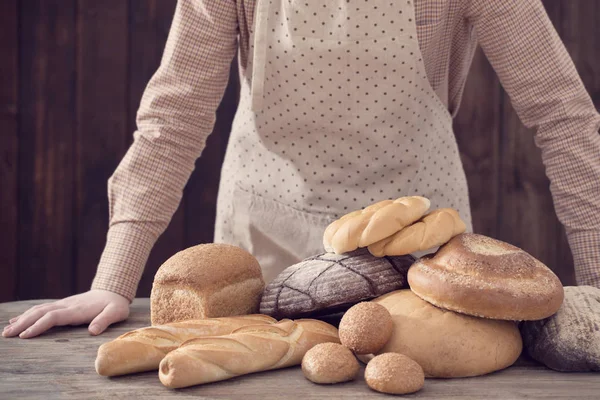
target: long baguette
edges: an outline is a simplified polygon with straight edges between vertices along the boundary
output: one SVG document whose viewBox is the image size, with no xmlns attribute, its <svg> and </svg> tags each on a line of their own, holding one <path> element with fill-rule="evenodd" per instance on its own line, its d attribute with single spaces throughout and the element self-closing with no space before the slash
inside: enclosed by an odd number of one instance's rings
<svg viewBox="0 0 600 400">
<path fill-rule="evenodd" d="M 193 339 L 182 344 L 178 349 L 171 352 L 160 362 L 159 377 L 164 385 L 170 388 L 178 388 L 224 380 L 241 375 L 291 366 L 300 364 L 305 353 L 316 344 L 327 342 L 339 342 L 337 329 L 331 325 L 317 320 L 304 319 L 295 321 L 282 319 L 278 324 L 243 327 L 226 336 Z"/>
<path fill-rule="evenodd" d="M 266 315 L 255 314 L 241 316 L 192 320 L 149 327 L 138 329 L 124 334 L 112 341 L 104 344 L 99 347 L 95 365 L 97 373 L 104 376 L 114 376 L 146 371 L 157 370 L 161 361 L 167 353 L 175 349 L 184 342 L 190 339 L 207 336 L 216 336 L 229 334 L 238 328 L 250 325 L 260 325 L 276 323 L 276 320 Z"/>
</svg>

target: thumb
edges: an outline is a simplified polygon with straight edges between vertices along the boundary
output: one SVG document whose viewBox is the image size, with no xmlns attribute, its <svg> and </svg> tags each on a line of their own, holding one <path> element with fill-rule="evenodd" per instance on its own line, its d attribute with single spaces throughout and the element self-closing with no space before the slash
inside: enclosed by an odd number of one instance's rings
<svg viewBox="0 0 600 400">
<path fill-rule="evenodd" d="M 106 330 L 108 326 L 113 323 L 121 321 L 127 318 L 128 314 L 128 308 L 124 309 L 121 308 L 112 303 L 110 303 L 93 319 L 89 326 L 88 331 L 93 335 L 98 335 Z"/>
</svg>

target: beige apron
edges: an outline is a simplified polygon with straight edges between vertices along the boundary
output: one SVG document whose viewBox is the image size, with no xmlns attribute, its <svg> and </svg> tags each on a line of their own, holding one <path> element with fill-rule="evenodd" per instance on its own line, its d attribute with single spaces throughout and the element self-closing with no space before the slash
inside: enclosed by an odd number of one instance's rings
<svg viewBox="0 0 600 400">
<path fill-rule="evenodd" d="M 341 215 L 380 200 L 409 195 L 421 195 L 432 199 L 432 208 L 449 207 L 457 209 L 471 231 L 471 219 L 466 181 L 453 132 L 451 116 L 434 92 L 427 78 L 418 42 L 412 1 L 371 0 L 367 2 L 354 0 L 257 0 L 254 29 L 251 33 L 251 56 L 242 81 L 240 104 L 234 121 L 221 176 L 215 234 L 215 241 L 241 246 L 255 255 L 260 262 L 266 280 L 270 281 L 286 267 L 307 257 L 322 252 L 322 234 L 328 224 Z"/>
</svg>

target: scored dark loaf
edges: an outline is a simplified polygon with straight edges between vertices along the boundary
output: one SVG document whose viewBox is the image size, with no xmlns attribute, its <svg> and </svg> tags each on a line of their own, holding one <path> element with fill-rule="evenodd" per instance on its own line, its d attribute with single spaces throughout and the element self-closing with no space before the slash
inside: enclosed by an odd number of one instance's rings
<svg viewBox="0 0 600 400">
<path fill-rule="evenodd" d="M 309 316 L 322 316 L 335 314 L 346 310 L 356 303 L 374 298 L 393 291 L 408 287 L 406 277 L 408 269 L 416 259 L 409 255 L 403 256 L 375 257 L 369 253 L 367 249 L 363 248 L 346 254 L 323 253 L 309 258 L 287 268 L 265 288 L 260 305 L 260 312 L 278 319 L 285 318 L 299 318 Z"/>
</svg>

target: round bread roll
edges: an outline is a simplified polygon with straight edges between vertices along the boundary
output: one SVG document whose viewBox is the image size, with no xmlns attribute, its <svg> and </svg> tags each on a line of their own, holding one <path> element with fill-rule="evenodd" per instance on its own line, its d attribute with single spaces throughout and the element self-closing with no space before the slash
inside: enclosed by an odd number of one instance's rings
<svg viewBox="0 0 600 400">
<path fill-rule="evenodd" d="M 323 384 L 331 384 L 349 381 L 354 379 L 359 369 L 359 364 L 352 352 L 343 345 L 335 343 L 323 343 L 315 346 L 308 351 L 304 356 L 302 360 L 302 370 L 306 378 L 314 383 Z"/>
<path fill-rule="evenodd" d="M 151 321 L 153 325 L 196 319 L 232 316 L 257 313 L 261 296 L 265 286 L 259 263 L 250 253 L 236 246 L 210 243 L 194 246 L 177 253 L 166 261 L 159 269 L 155 276 L 151 293 Z"/>
<path fill-rule="evenodd" d="M 404 394 L 413 393 L 421 389 L 424 385 L 424 372 L 417 362 L 402 354 L 394 353 L 386 353 L 374 357 L 368 364 L 365 370 L 365 380 L 368 386 L 372 389 L 379 392 L 393 394 Z"/>
<path fill-rule="evenodd" d="M 413 292 L 428 302 L 445 309 L 480 317 L 508 320 L 539 320 L 550 316 L 557 312 L 563 302 L 564 292 L 560 280 L 549 268 L 524 251 L 507 243 L 477 234 L 462 234 L 453 238 L 434 255 L 421 258 L 410 269 L 408 273 L 409 285 Z"/>
<path fill-rule="evenodd" d="M 363 302 L 355 305 L 348 310 L 341 319 L 339 326 L 339 334 L 341 343 L 358 354 L 368 354 L 378 352 L 387 342 L 392 335 L 393 327 L 392 317 L 386 308 L 378 304 L 370 302 Z"/>
<path fill-rule="evenodd" d="M 504 321 L 478 318 L 440 309 L 421 299 L 410 290 L 401 290 L 383 296 L 373 301 L 383 306 L 390 312 L 394 325 L 393 335 L 380 353 L 393 352 L 404 354 L 417 362 L 422 367 L 426 377 L 452 378 L 484 375 L 508 367 L 516 361 L 522 350 L 522 340 L 517 324 L 512 321 Z"/>
</svg>

